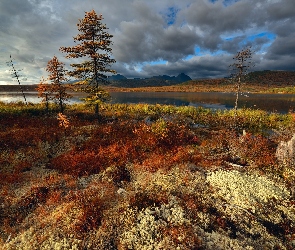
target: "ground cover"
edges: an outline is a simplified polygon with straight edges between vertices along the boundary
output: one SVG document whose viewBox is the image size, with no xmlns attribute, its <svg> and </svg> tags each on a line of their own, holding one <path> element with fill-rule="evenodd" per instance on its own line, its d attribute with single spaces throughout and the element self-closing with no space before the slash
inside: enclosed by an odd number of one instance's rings
<svg viewBox="0 0 295 250">
<path fill-rule="evenodd" d="M 89 108 L 81 104 L 67 106 L 66 117 L 70 126 L 63 126 L 52 106 L 50 114 L 45 113 L 42 105 L 0 104 L 0 249 L 283 249 L 295 249 L 295 194 L 294 190 L 295 172 L 293 148 L 294 144 L 294 113 L 283 115 L 255 110 L 222 111 L 214 112 L 203 108 L 150 105 L 102 104 L 99 120 Z"/>
<path fill-rule="evenodd" d="M 114 87 L 110 86 L 106 88 L 108 91 L 125 92 L 222 92 L 235 93 L 236 91 L 234 84 L 230 83 L 225 80 L 207 80 L 201 81 L 195 80 L 197 81 L 191 81 L 181 84 L 167 86 L 147 87 L 141 87 L 139 86 L 135 88 L 121 87 Z M 270 86 L 257 83 L 247 83 L 242 85 L 242 91 L 249 93 L 266 93 L 273 94 L 271 93 L 291 94 L 295 93 L 294 87 L 278 85 L 274 84 Z"/>
</svg>

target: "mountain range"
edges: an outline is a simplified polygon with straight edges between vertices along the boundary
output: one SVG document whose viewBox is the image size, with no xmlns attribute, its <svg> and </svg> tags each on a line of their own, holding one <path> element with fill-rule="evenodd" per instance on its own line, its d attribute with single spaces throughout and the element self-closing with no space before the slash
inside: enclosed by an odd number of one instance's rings
<svg viewBox="0 0 295 250">
<path fill-rule="evenodd" d="M 124 76 L 119 74 L 109 77 L 108 79 L 110 82 L 110 86 L 119 87 L 128 87 L 132 88 L 145 87 L 152 86 L 150 87 L 169 86 L 184 82 L 192 80 L 187 74 L 182 73 L 177 76 L 173 76 L 171 77 L 166 75 L 156 76 L 149 78 L 142 79 L 138 78 L 132 79 L 128 79 Z M 274 86 L 275 87 L 279 86 L 282 87 L 295 86 L 295 71 L 277 71 L 265 70 L 263 71 L 258 71 L 250 72 L 247 79 L 247 83 L 251 84 L 264 85 L 270 87 Z M 20 87 L 25 91 L 35 91 L 36 85 L 28 85 L 22 84 L 20 85 L 0 85 L 0 92 L 6 92 L 13 91 L 20 92 Z M 205 79 L 195 80 L 191 83 L 201 83 L 211 85 L 219 85 L 228 80 L 220 77 L 219 79 Z M 78 81 L 68 82 L 73 84 Z"/>
<path fill-rule="evenodd" d="M 161 75 L 157 76 L 153 76 L 149 78 L 138 78 L 128 79 L 124 76 L 120 74 L 110 76 L 108 79 L 110 81 L 111 85 L 111 86 L 122 87 L 144 87 L 163 86 L 167 86 L 176 84 L 181 83 L 192 80 L 189 76 L 183 73 L 178 74 L 180 75 L 175 76 Z"/>
</svg>

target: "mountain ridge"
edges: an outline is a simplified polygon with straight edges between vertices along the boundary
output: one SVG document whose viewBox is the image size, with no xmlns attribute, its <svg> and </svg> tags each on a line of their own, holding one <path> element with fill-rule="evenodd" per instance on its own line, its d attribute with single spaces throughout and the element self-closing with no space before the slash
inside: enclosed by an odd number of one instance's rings
<svg viewBox="0 0 295 250">
<path fill-rule="evenodd" d="M 149 78 L 137 78 L 129 79 L 124 76 L 120 74 L 110 76 L 108 79 L 109 80 L 111 84 L 110 83 L 111 86 L 120 87 L 149 87 L 162 86 L 166 86 L 178 84 L 192 80 L 189 76 L 184 73 L 181 73 L 176 76 L 172 76 L 164 75 L 153 76 Z"/>
</svg>

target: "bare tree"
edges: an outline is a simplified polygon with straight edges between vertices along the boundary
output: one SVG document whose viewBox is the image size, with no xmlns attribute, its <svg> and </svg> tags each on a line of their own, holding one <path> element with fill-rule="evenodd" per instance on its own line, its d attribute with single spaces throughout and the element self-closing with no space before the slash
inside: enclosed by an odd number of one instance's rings
<svg viewBox="0 0 295 250">
<path fill-rule="evenodd" d="M 240 51 L 234 56 L 235 57 L 232 59 L 236 61 L 232 64 L 230 66 L 232 72 L 231 76 L 235 83 L 236 87 L 236 96 L 235 105 L 234 109 L 237 110 L 238 106 L 239 97 L 241 90 L 241 86 L 243 82 L 245 79 L 245 77 L 248 73 L 250 68 L 254 66 L 252 62 L 252 52 L 251 48 L 247 48 Z"/>
<path fill-rule="evenodd" d="M 23 89 L 21 85 L 20 78 L 20 76 L 19 71 L 22 71 L 20 70 L 16 70 L 15 66 L 12 59 L 12 57 L 10 54 L 10 58 L 9 62 L 7 62 L 8 65 L 12 67 L 12 77 L 14 77 L 17 81 L 19 85 L 21 93 L 22 93 L 26 106 L 27 104 L 27 100 Z"/>
</svg>

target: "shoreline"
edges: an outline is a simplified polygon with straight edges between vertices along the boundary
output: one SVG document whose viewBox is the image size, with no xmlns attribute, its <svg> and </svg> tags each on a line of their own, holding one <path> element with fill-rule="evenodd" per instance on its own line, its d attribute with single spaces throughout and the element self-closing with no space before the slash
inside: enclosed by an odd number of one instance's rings
<svg viewBox="0 0 295 250">
<path fill-rule="evenodd" d="M 153 87 L 155 86 L 147 87 L 119 87 L 110 85 L 106 85 L 100 86 L 107 91 L 112 92 L 187 92 L 196 93 L 209 92 L 232 93 L 236 93 L 235 86 L 234 84 L 206 84 L 186 83 L 181 84 L 168 86 L 161 86 Z M 295 94 L 295 87 L 288 85 L 273 85 L 270 87 L 264 85 L 260 85 L 258 84 L 246 84 L 241 87 L 241 92 L 267 94 Z M 20 87 L 22 87 L 23 91 L 26 92 L 36 91 L 37 84 L 32 85 L 0 85 L 0 92 L 21 92 Z"/>
</svg>

